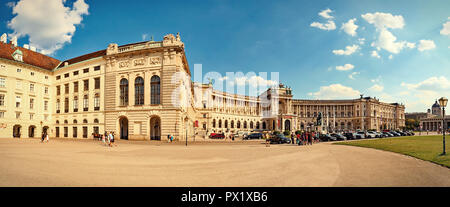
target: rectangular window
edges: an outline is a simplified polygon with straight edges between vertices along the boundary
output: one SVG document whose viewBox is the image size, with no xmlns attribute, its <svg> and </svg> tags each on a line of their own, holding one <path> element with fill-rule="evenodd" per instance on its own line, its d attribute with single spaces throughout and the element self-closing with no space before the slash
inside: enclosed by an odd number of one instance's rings
<svg viewBox="0 0 450 207">
<path fill-rule="evenodd" d="M 56 86 L 57 91 L 57 95 L 60 95 L 61 91 L 60 88 L 61 90 L 60 86 Z"/>
<path fill-rule="evenodd" d="M 17 72 L 21 72 L 21 69 L 19 68 L 17 68 Z"/>
<path fill-rule="evenodd" d="M 56 127 L 55 129 L 55 133 L 56 135 L 54 136 L 59 137 L 60 137 L 59 132 L 59 127 Z"/>
<path fill-rule="evenodd" d="M 100 89 L 100 78 L 96 78 L 94 79 L 95 81 L 95 89 Z"/>
<path fill-rule="evenodd" d="M 56 113 L 60 113 L 60 101 L 61 100 L 57 99 L 56 104 Z"/>
<path fill-rule="evenodd" d="M 32 98 L 30 98 L 30 109 L 33 109 L 34 107 L 34 99 Z"/>
<path fill-rule="evenodd" d="M 30 75 L 33 76 L 34 76 L 35 73 L 34 72 L 30 72 Z"/>
<path fill-rule="evenodd" d="M 19 108 L 21 104 L 21 96 L 16 96 L 16 108 Z"/>
<path fill-rule="evenodd" d="M 69 77 L 69 73 L 67 73 L 63 75 L 65 76 L 63 77 L 68 78 Z"/>
<path fill-rule="evenodd" d="M 89 72 L 89 68 L 85 68 L 84 70 L 83 68 L 83 73 L 88 73 Z"/>
<path fill-rule="evenodd" d="M 65 98 L 64 105 L 64 112 L 67 113 L 69 112 L 69 98 Z"/>
<path fill-rule="evenodd" d="M 85 95 L 83 101 L 83 111 L 88 111 L 89 102 L 88 101 L 88 97 L 89 96 Z"/>
<path fill-rule="evenodd" d="M 48 79 L 48 76 L 45 76 L 45 79 Z"/>
<path fill-rule="evenodd" d="M 77 138 L 77 127 L 73 127 L 73 138 Z"/>
<path fill-rule="evenodd" d="M 89 89 L 89 80 L 85 80 L 83 81 L 84 83 L 84 91 L 88 91 Z"/>
<path fill-rule="evenodd" d="M 83 128 L 83 138 L 87 138 L 88 136 L 88 128 L 89 127 L 85 126 Z"/>
<path fill-rule="evenodd" d="M 93 132 L 97 134 L 99 134 L 99 127 L 98 126 L 94 126 L 93 128 Z"/>
<path fill-rule="evenodd" d="M 100 111 L 100 99 L 99 94 L 96 94 L 94 98 L 94 110 L 98 111 L 99 109 Z"/>
<path fill-rule="evenodd" d="M 6 82 L 5 78 L 1 77 L 0 78 L 0 87 L 4 88 L 5 86 L 6 88 Z"/>
<path fill-rule="evenodd" d="M 0 94 L 0 106 L 5 106 L 5 94 Z"/>
<path fill-rule="evenodd" d="M 64 137 L 68 137 L 68 127 L 64 127 Z"/>
<path fill-rule="evenodd" d="M 36 86 L 32 83 L 30 83 L 30 92 L 34 92 L 34 86 Z"/>
<path fill-rule="evenodd" d="M 48 101 L 44 101 L 44 110 L 47 111 L 48 109 Z"/>
<path fill-rule="evenodd" d="M 21 112 L 16 112 L 16 119 L 20 119 Z"/>
<path fill-rule="evenodd" d="M 69 92 L 69 84 L 65 84 L 64 88 L 65 86 L 65 94 L 68 94 Z"/>
<path fill-rule="evenodd" d="M 48 87 L 46 86 L 45 85 L 44 92 L 47 96 L 48 94 Z"/>
<path fill-rule="evenodd" d="M 74 112 L 77 112 L 78 110 L 78 98 L 76 97 L 74 97 L 73 104 L 73 108 Z"/>
<path fill-rule="evenodd" d="M 79 71 L 74 71 L 73 74 L 75 76 L 79 74 Z"/>
<path fill-rule="evenodd" d="M 94 69 L 94 71 L 99 71 L 100 70 L 100 66 L 95 66 Z"/>
<path fill-rule="evenodd" d="M 60 80 L 61 76 L 59 74 L 57 77 L 56 75 L 56 80 Z"/>
<path fill-rule="evenodd" d="M 77 93 L 79 91 L 78 86 L 78 81 L 73 83 L 74 85 L 74 93 Z"/>
</svg>

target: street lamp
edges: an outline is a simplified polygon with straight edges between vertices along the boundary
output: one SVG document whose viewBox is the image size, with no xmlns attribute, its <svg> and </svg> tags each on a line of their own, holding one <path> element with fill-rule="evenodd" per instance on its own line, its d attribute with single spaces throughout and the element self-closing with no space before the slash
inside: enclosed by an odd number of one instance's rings
<svg viewBox="0 0 450 207">
<path fill-rule="evenodd" d="M 443 151 L 442 155 L 445 155 L 446 154 L 445 149 L 445 130 L 447 130 L 443 128 L 445 128 L 445 108 L 447 104 L 448 100 L 447 98 L 442 97 L 439 99 L 439 103 L 442 108 L 442 120 L 443 142 Z"/>
</svg>

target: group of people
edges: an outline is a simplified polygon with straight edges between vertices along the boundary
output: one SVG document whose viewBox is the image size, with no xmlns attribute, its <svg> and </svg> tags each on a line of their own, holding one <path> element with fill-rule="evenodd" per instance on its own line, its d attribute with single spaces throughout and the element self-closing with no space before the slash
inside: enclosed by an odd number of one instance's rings
<svg viewBox="0 0 450 207">
<path fill-rule="evenodd" d="M 43 141 L 48 142 L 49 140 L 49 135 L 45 132 L 43 132 L 41 138 L 41 142 L 45 142 Z"/>
<path fill-rule="evenodd" d="M 319 140 L 315 139 L 316 134 L 313 130 L 312 132 L 308 132 L 294 133 L 296 134 L 292 133 L 290 136 L 291 140 L 291 144 L 304 145 L 311 145 Z"/>
<path fill-rule="evenodd" d="M 112 131 L 108 133 L 106 130 L 103 137 L 102 135 L 102 140 L 103 144 L 108 145 L 110 147 L 117 146 L 117 144 L 114 144 L 115 138 L 115 133 Z"/>
<path fill-rule="evenodd" d="M 168 143 L 170 143 L 174 141 L 174 136 L 169 134 L 168 133 L 167 140 L 168 138 Z"/>
</svg>

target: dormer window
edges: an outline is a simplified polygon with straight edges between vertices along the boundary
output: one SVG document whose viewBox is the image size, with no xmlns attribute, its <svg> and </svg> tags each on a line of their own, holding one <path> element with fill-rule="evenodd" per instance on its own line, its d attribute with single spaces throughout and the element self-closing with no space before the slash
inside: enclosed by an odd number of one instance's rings
<svg viewBox="0 0 450 207">
<path fill-rule="evenodd" d="M 23 62 L 23 54 L 18 48 L 12 55 L 13 58 L 17 61 Z"/>
</svg>

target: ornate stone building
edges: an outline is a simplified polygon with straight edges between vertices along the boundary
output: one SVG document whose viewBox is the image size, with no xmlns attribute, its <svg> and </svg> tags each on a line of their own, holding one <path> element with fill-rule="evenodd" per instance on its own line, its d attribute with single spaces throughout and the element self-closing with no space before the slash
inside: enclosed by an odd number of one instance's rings
<svg viewBox="0 0 450 207">
<path fill-rule="evenodd" d="M 444 127 L 442 127 L 443 122 L 443 118 L 442 115 L 443 115 L 441 107 L 437 101 L 437 99 L 433 105 L 432 104 L 431 110 L 429 108 L 428 111 L 429 112 L 431 111 L 431 115 L 427 117 L 422 117 L 420 120 L 420 127 L 422 131 L 442 131 L 442 129 L 450 130 L 450 116 L 447 115 L 445 116 Z"/>
<path fill-rule="evenodd" d="M 57 60 L 34 51 L 28 47 L 19 47 L 15 41 L 8 43 L 4 37 L 0 43 L 0 137 L 39 137 L 44 130 L 53 137 L 84 138 L 92 137 L 92 133 L 102 133 L 106 131 L 113 131 L 122 139 L 145 139 L 162 140 L 169 134 L 173 135 L 178 139 L 193 138 L 195 134 L 203 137 L 211 132 L 273 130 L 310 130 L 319 112 L 323 114 L 326 121 L 322 127 L 331 130 L 384 129 L 396 129 L 404 126 L 404 105 L 383 103 L 376 99 L 365 97 L 349 100 L 303 100 L 293 99 L 291 89 L 281 85 L 270 88 L 256 97 L 232 94 L 214 90 L 210 84 L 194 83 L 190 79 L 191 73 L 186 57 L 184 45 L 179 35 L 165 35 L 163 41 L 148 41 L 124 45 L 111 44 L 105 49 L 63 61 Z"/>
</svg>

